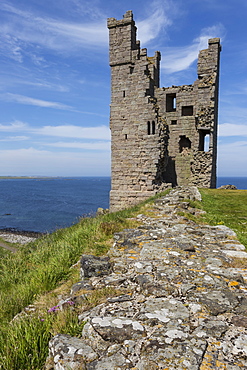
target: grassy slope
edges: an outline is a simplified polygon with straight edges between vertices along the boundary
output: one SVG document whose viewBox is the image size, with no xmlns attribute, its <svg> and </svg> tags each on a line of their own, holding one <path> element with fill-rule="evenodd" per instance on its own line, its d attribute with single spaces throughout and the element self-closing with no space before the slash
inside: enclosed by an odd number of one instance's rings
<svg viewBox="0 0 247 370">
<path fill-rule="evenodd" d="M 59 332 L 63 332 L 73 335 L 82 331 L 75 315 L 71 315 L 70 311 L 59 313 L 55 312 L 47 313 L 48 309 L 57 304 L 58 297 L 51 291 L 69 281 L 70 286 L 79 280 L 79 268 L 71 268 L 78 260 L 83 253 L 98 255 L 106 253 L 112 244 L 112 237 L 114 233 L 123 229 L 137 226 L 137 222 L 129 219 L 144 209 L 151 201 L 151 199 L 130 209 L 93 218 L 86 218 L 69 228 L 59 230 L 52 234 L 20 248 L 17 253 L 0 256 L 0 370 L 35 370 L 41 369 L 47 355 L 49 338 Z M 25 307 L 34 302 L 45 302 L 38 313 L 13 321 L 9 325 L 9 321 Z M 102 299 L 115 293 L 108 291 L 103 291 L 98 293 L 96 297 L 92 295 L 91 304 L 96 304 Z"/>
<path fill-rule="evenodd" d="M 77 320 L 77 315 L 70 311 L 46 313 L 48 308 L 57 304 L 57 296 L 63 288 L 62 281 L 66 287 L 65 281 L 69 280 L 68 286 L 79 280 L 78 268 L 71 269 L 71 265 L 77 262 L 82 253 L 102 254 L 106 252 L 111 245 L 113 233 L 124 228 L 136 227 L 134 222 L 127 219 L 145 210 L 146 205 L 141 204 L 131 209 L 90 219 L 84 219 L 76 225 L 69 228 L 60 230 L 35 242 L 23 247 L 16 253 L 0 258 L 0 370 L 40 370 L 47 355 L 49 338 L 58 332 L 76 335 L 81 332 L 81 327 Z M 246 227 L 247 191 L 238 191 L 202 189 L 203 208 L 208 212 L 204 219 L 211 224 L 225 224 L 237 231 L 240 241 L 247 246 Z M 41 310 L 32 316 L 28 316 L 8 324 L 9 320 L 26 306 L 36 300 L 44 302 Z M 92 298 L 92 304 L 98 304 L 98 300 L 115 293 L 102 291 Z M 58 287 L 56 291 L 49 293 L 48 292 Z"/>
<path fill-rule="evenodd" d="M 207 213 L 204 218 L 210 225 L 224 224 L 234 230 L 237 234 L 239 241 L 247 247 L 247 190 L 228 190 L 206 189 L 201 189 L 202 199 L 203 208 Z"/>
</svg>

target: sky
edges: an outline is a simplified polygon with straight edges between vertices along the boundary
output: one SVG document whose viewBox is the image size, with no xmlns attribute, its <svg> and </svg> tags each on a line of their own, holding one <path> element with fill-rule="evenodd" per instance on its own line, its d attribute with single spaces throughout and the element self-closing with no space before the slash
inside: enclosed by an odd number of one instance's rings
<svg viewBox="0 0 247 370">
<path fill-rule="evenodd" d="M 220 73 L 218 159 L 218 176 L 247 176 L 247 21 L 247 0 L 241 0 L 61 0 L 1 0 L 0 7 L 0 175 L 21 176 L 110 176 L 110 141 L 109 118 L 110 90 L 110 72 L 108 52 L 108 30 L 106 26 L 107 17 L 121 19 L 127 10 L 132 10 L 138 29 L 138 38 L 141 42 L 141 48 L 148 48 L 148 56 L 153 56 L 156 50 L 161 51 L 161 86 L 192 84 L 196 79 L 197 58 L 199 50 L 207 48 L 207 39 L 220 36 L 222 47 Z"/>
</svg>

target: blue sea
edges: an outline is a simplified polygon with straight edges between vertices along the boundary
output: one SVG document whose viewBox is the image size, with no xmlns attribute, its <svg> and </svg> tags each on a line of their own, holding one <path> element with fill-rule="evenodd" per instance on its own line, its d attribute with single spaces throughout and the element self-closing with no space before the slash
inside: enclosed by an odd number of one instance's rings
<svg viewBox="0 0 247 370">
<path fill-rule="evenodd" d="M 110 177 L 77 177 L 75 178 L 56 178 L 14 179 L 0 179 L 0 229 L 11 229 L 19 231 L 51 232 L 59 228 L 64 228 L 70 226 L 75 223 L 82 217 L 95 215 L 98 208 L 109 208 Z"/>
<path fill-rule="evenodd" d="M 0 229 L 9 229 L 15 231 L 23 231 L 49 233 L 59 228 L 64 228 L 70 226 L 78 221 L 81 217 L 94 215 L 99 207 L 105 208 L 109 208 L 110 177 L 77 177 L 75 178 L 57 178 L 13 179 L 0 179 Z M 235 185 L 239 189 L 247 189 L 247 177 L 219 177 L 217 183 L 217 187 L 229 184 Z"/>
</svg>

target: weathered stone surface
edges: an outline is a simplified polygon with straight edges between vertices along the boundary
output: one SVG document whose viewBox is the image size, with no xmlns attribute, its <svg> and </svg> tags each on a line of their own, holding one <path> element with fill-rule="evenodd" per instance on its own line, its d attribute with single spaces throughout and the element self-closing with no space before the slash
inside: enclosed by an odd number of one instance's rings
<svg viewBox="0 0 247 370">
<path fill-rule="evenodd" d="M 87 277 L 84 281 L 95 289 L 106 287 L 116 288 L 123 293 L 115 297 L 110 297 L 103 303 L 88 311 L 83 311 L 83 300 L 81 304 L 80 321 L 86 321 L 81 339 L 64 336 L 57 336 L 50 341 L 49 369 L 59 370 L 74 369 L 129 369 L 148 370 L 152 369 L 197 370 L 229 369 L 236 370 L 247 368 L 247 277 L 245 269 L 235 268 L 231 257 L 225 253 L 226 245 L 231 246 L 230 250 L 247 254 L 237 240 L 234 232 L 225 226 L 214 227 L 207 225 L 199 225 L 177 214 L 181 201 L 194 198 L 196 188 L 175 188 L 165 197 L 155 202 L 149 216 L 141 214 L 137 216 L 140 226 L 136 229 L 129 229 L 115 235 L 115 241 L 107 256 L 111 258 L 112 270 L 108 271 L 109 275 Z M 188 207 L 187 212 L 194 211 Z"/>
<path fill-rule="evenodd" d="M 219 70 L 220 40 L 216 38 L 208 40 L 208 49 L 200 51 L 198 58 L 198 79 L 191 85 L 160 87 L 160 64 L 161 56 L 158 50 L 152 58 L 147 55 L 147 50 L 140 47 L 140 41 L 136 40 L 136 28 L 132 12 L 128 11 L 120 21 L 113 18 L 108 19 L 111 75 L 111 103 L 110 122 L 112 149 L 112 162 L 110 205 L 112 211 L 124 208 L 132 204 L 137 203 L 171 186 L 184 185 L 194 185 L 202 187 L 216 187 L 216 160 Z M 209 144 L 206 148 L 206 138 L 208 138 Z"/>
<path fill-rule="evenodd" d="M 237 190 L 237 187 L 234 185 L 229 185 L 231 184 L 227 185 L 223 185 L 217 189 L 224 189 Z"/>
<path fill-rule="evenodd" d="M 91 362 L 98 358 L 98 356 L 89 345 L 86 344 L 83 340 L 66 335 L 62 335 L 58 334 L 50 342 L 49 346 L 50 354 L 50 358 L 48 362 L 47 368 L 51 368 L 60 369 L 73 369 L 77 370 L 82 369 L 82 370 L 87 369 L 86 364 Z M 51 364 L 51 359 L 53 362 L 53 367 Z"/>
<path fill-rule="evenodd" d="M 100 276 L 107 275 L 110 273 L 111 269 L 111 265 L 109 259 L 109 257 L 98 257 L 91 255 L 83 255 L 80 262 L 81 266 L 81 278 L 85 278 L 96 277 Z"/>
</svg>

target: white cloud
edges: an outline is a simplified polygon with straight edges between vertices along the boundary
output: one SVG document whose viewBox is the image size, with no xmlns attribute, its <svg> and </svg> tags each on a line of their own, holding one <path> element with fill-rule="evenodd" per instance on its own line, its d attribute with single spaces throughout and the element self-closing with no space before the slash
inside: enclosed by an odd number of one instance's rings
<svg viewBox="0 0 247 370">
<path fill-rule="evenodd" d="M 189 68 L 194 61 L 198 58 L 198 54 L 200 50 L 208 48 L 208 39 L 216 37 L 220 37 L 222 40 L 224 33 L 224 27 L 220 24 L 217 25 L 203 29 L 200 36 L 194 40 L 192 44 L 190 45 L 179 47 L 167 47 L 161 50 L 162 55 L 164 56 L 164 60 L 161 64 L 161 68 L 167 73 L 172 73 L 181 71 Z"/>
<path fill-rule="evenodd" d="M 77 142 L 63 142 L 47 143 L 43 145 L 45 145 L 53 147 L 64 148 L 78 149 L 87 150 L 106 151 L 110 151 L 110 141 L 105 141 L 103 142 L 99 141 L 97 142 L 89 142 L 85 143 Z"/>
<path fill-rule="evenodd" d="M 21 104 L 39 106 L 39 107 L 52 108 L 66 110 L 73 110 L 73 108 L 72 107 L 58 102 L 54 102 L 37 99 L 17 94 L 10 93 L 6 93 L 4 94 L 0 94 L 0 99 L 1 99 L 8 102 L 16 102 Z"/>
<path fill-rule="evenodd" d="M 28 126 L 26 123 L 19 121 L 14 121 L 14 122 L 7 124 L 0 124 L 0 132 L 16 132 L 25 130 L 29 127 Z"/>
<path fill-rule="evenodd" d="M 171 7 L 170 2 L 168 0 L 164 1 L 155 1 L 150 4 L 150 8 L 152 9 L 152 13 L 148 17 L 141 21 L 137 21 L 138 39 L 140 39 L 141 43 L 147 43 L 157 37 L 161 30 L 167 27 L 172 24 L 171 18 L 168 18 L 167 14 L 171 15 L 170 11 Z"/>
<path fill-rule="evenodd" d="M 14 142 L 19 141 L 25 141 L 29 139 L 31 139 L 27 136 L 10 136 L 3 139 L 0 139 L 1 142 L 9 142 L 9 141 L 13 142 L 16 141 Z"/>
<path fill-rule="evenodd" d="M 97 21 L 75 23 L 77 22 L 70 22 L 49 17 L 40 17 L 33 13 L 19 9 L 6 3 L 2 3 L 0 6 L 5 16 L 0 23 L 1 41 L 0 45 L 4 54 L 7 46 L 11 57 L 21 62 L 23 58 L 23 53 L 28 44 L 35 44 L 44 48 L 59 51 L 76 51 L 80 50 L 84 47 L 91 48 L 105 48 L 108 43 L 108 34 L 106 26 L 106 20 L 103 18 Z M 37 65 L 42 61 L 42 57 L 37 57 L 34 53 L 33 60 Z"/>
<path fill-rule="evenodd" d="M 106 140 L 110 140 L 110 130 L 107 126 L 101 125 L 103 126 L 89 127 L 84 127 L 72 125 L 63 125 L 59 126 L 45 126 L 41 128 L 33 129 L 31 131 L 36 134 L 41 135 L 70 138 L 85 139 Z"/>
<path fill-rule="evenodd" d="M 229 123 L 226 123 L 219 125 L 219 135 L 220 137 L 235 136 L 247 136 L 247 123 L 246 125 L 234 124 Z"/>
<path fill-rule="evenodd" d="M 110 152 L 106 152 L 96 153 L 92 152 L 88 153 L 82 152 L 71 153 L 65 152 L 59 152 L 43 151 L 32 148 L 27 149 L 11 150 L 0 150 L 1 161 L 0 168 L 0 175 L 17 175 L 62 176 L 109 176 L 110 172 Z"/>
<path fill-rule="evenodd" d="M 225 144 L 219 142 L 218 149 L 218 162 L 219 176 L 242 176 L 247 177 L 247 168 L 246 164 L 247 152 L 247 141 L 237 141 L 237 142 Z"/>
<path fill-rule="evenodd" d="M 49 136 L 54 137 L 63 137 L 67 138 L 84 139 L 103 140 L 110 141 L 110 130 L 108 126 L 103 125 L 91 127 L 85 127 L 73 125 L 44 126 L 38 128 L 30 126 L 26 123 L 19 121 L 15 121 L 8 124 L 0 124 L 0 132 L 16 132 L 16 133 L 20 132 L 29 134 L 42 135 L 49 137 Z"/>
<path fill-rule="evenodd" d="M 18 83 L 24 85 L 32 86 L 44 89 L 52 90 L 62 92 L 69 92 L 70 90 L 68 86 L 57 84 L 50 83 L 46 81 L 35 81 L 37 82 L 32 81 L 24 80 L 20 78 L 19 79 L 15 79 L 15 81 L 13 82 Z"/>
</svg>

